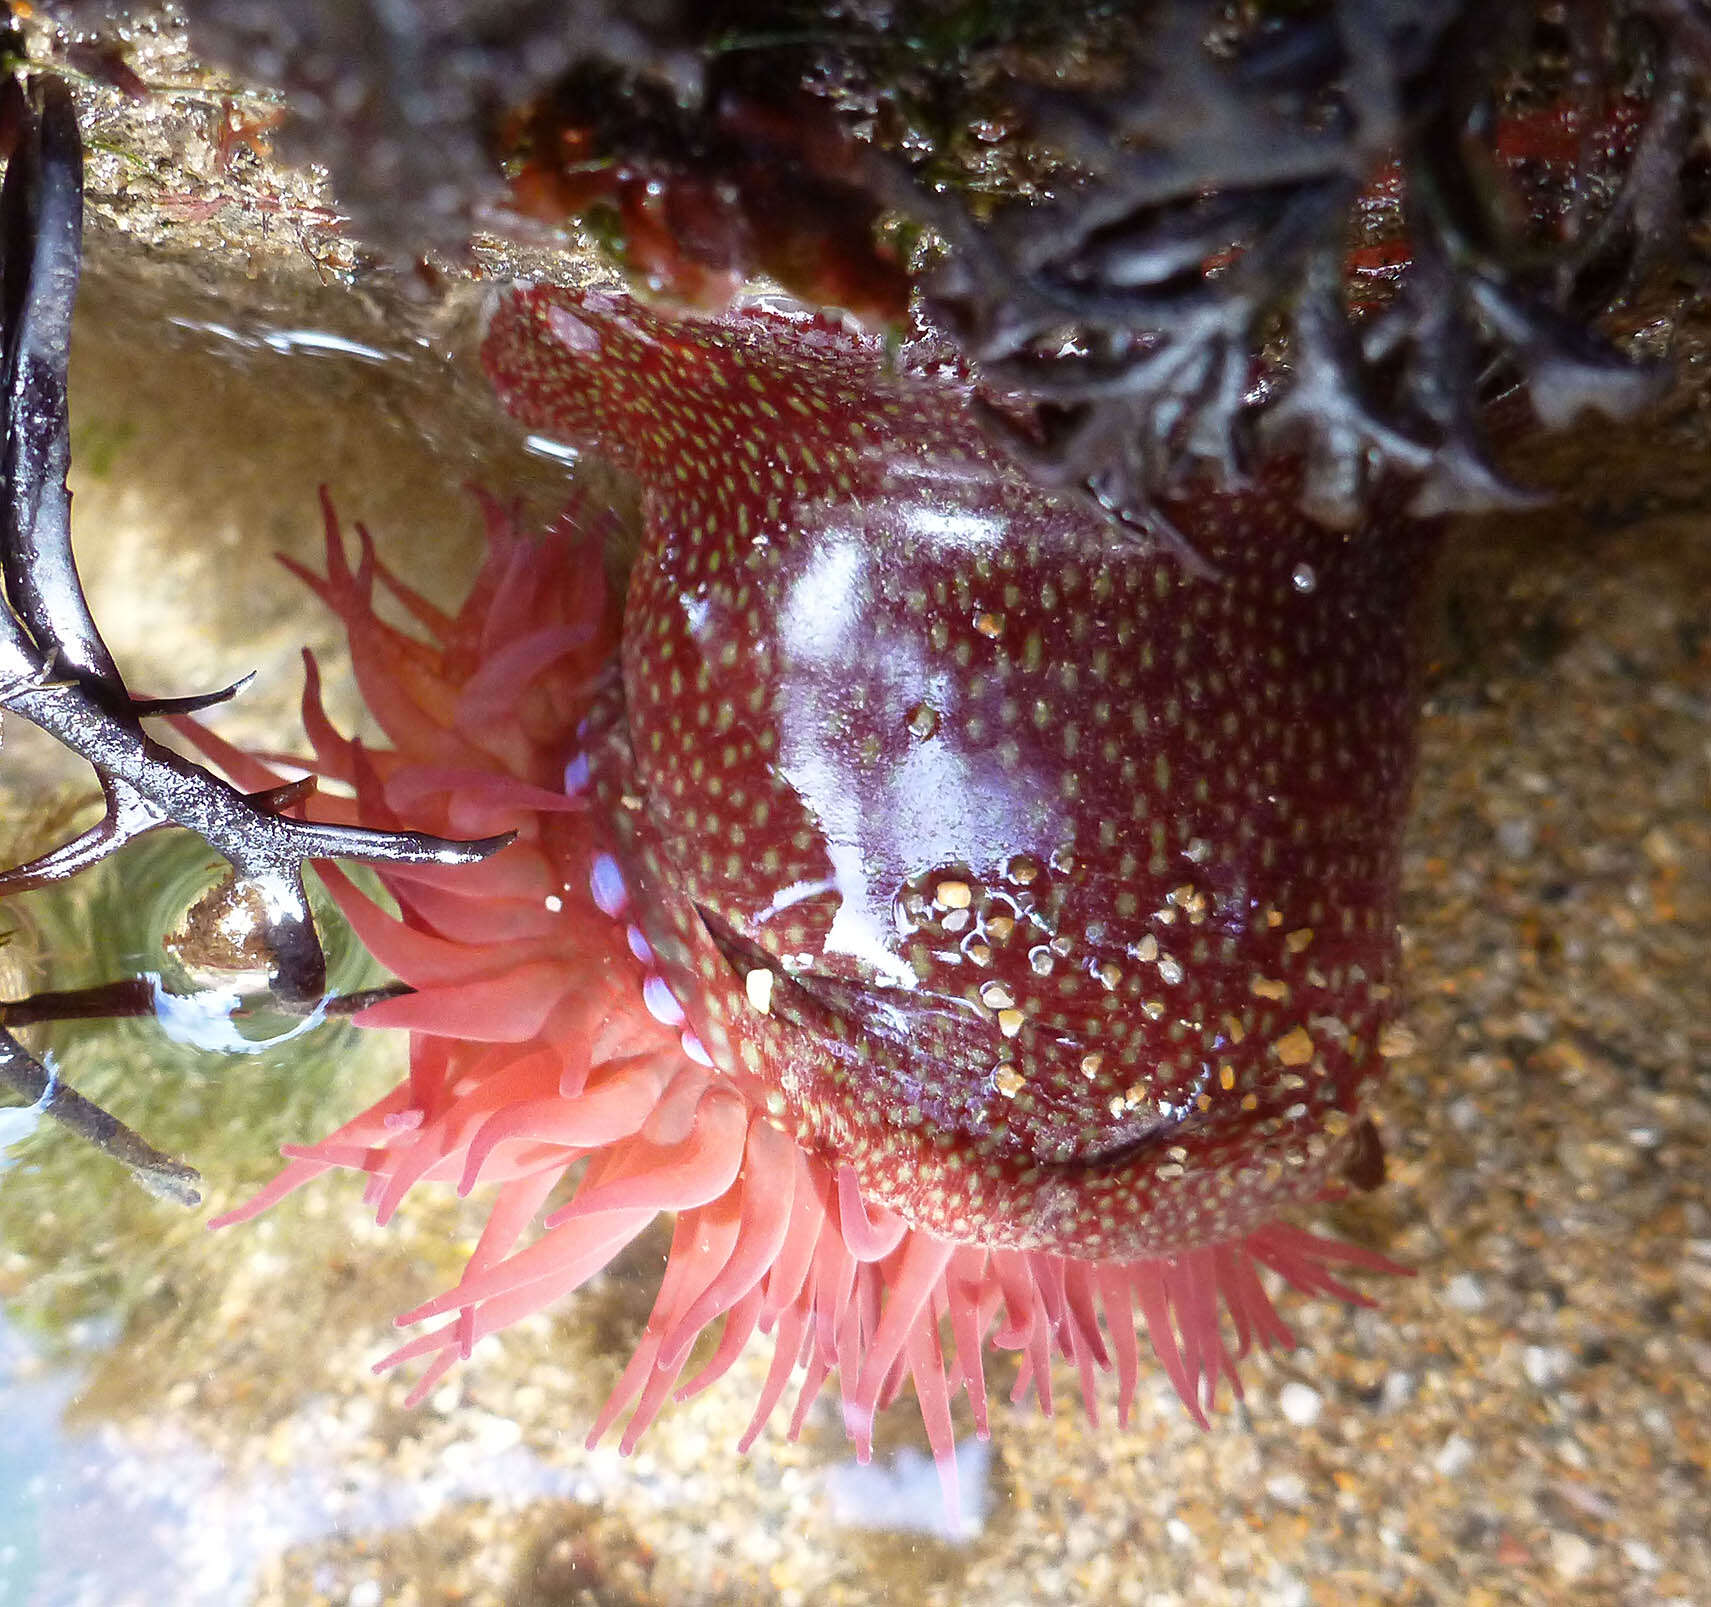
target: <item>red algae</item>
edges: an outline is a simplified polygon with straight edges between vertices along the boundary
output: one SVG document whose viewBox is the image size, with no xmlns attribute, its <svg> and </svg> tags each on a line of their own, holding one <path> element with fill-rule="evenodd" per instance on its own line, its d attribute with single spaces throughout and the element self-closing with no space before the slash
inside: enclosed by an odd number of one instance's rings
<svg viewBox="0 0 1711 1607">
<path fill-rule="evenodd" d="M 379 565 L 365 533 L 354 569 L 328 508 L 328 574 L 309 581 L 348 626 L 360 688 L 392 747 L 372 751 L 337 734 L 322 713 L 312 664 L 304 711 L 317 769 L 355 794 L 318 804 L 334 818 L 464 835 L 515 829 L 516 844 L 472 869 L 382 868 L 396 918 L 331 872 L 332 891 L 371 951 L 416 990 L 360 1018 L 412 1032 L 409 1080 L 291 1164 L 235 1221 L 332 1168 L 363 1170 L 382 1220 L 418 1181 L 493 1188 L 489 1223 L 460 1282 L 400 1320 L 437 1323 L 381 1363 L 426 1362 L 416 1399 L 479 1339 L 581 1287 L 664 1211 L 676 1221 L 654 1314 L 591 1439 L 628 1411 L 626 1450 L 665 1404 L 716 1381 L 758 1331 L 774 1348 L 745 1446 L 796 1382 L 792 1433 L 834 1373 L 857 1454 L 868 1455 L 875 1412 L 911 1383 L 943 1476 L 954 1481 L 954 1396 L 987 1432 L 986 1347 L 1021 1352 L 1020 1381 L 1049 1407 L 1053 1354 L 1074 1364 L 1090 1415 L 1098 1373 L 1115 1370 L 1123 1418 L 1138 1386 L 1141 1334 L 1197 1420 L 1247 1349 L 1293 1343 L 1259 1276 L 1357 1301 L 1335 1269 L 1399 1270 L 1380 1255 L 1280 1220 L 1280 1213 L 1374 1181 L 1375 1136 L 1365 1114 L 1396 1005 L 1398 841 L 1412 763 L 1416 666 L 1413 613 L 1438 532 L 1396 519 L 1337 535 L 1295 513 L 1291 475 L 1171 510 L 1213 572 L 1203 575 L 1038 492 L 988 452 L 956 389 L 899 375 L 877 345 L 840 330 L 756 315 L 673 323 L 619 298 L 538 289 L 505 300 L 484 353 L 501 398 L 527 424 L 610 456 L 643 484 L 643 540 L 621 611 L 603 582 L 604 521 L 577 504 L 536 542 L 487 502 L 488 557 L 461 611 L 442 615 Z M 245 786 L 270 785 L 266 768 L 204 737 Z M 376 618 L 382 586 L 409 609 L 420 637 Z M 719 1334 L 702 1369 L 683 1378 L 696 1339 Z"/>
</svg>

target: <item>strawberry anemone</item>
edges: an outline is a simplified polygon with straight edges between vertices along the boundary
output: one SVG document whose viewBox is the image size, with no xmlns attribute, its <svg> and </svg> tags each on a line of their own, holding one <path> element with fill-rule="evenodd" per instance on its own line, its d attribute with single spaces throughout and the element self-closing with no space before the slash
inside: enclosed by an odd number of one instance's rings
<svg viewBox="0 0 1711 1607">
<path fill-rule="evenodd" d="M 1013 1396 L 1051 1409 L 1053 1355 L 1074 1367 L 1088 1418 L 1097 1423 L 1097 1377 L 1116 1371 L 1118 1420 L 1130 1417 L 1146 1340 L 1191 1416 L 1203 1426 L 1222 1379 L 1241 1396 L 1237 1360 L 1250 1349 L 1294 1345 L 1258 1274 L 1266 1268 L 1299 1291 L 1369 1304 L 1332 1269 L 1402 1270 L 1376 1252 L 1273 1221 L 1226 1242 L 1122 1261 L 950 1242 L 865 1197 L 852 1167 L 797 1143 L 744 1082 L 715 1066 L 655 968 L 587 788 L 583 737 L 618 648 L 619 614 L 601 560 L 612 517 L 575 504 L 538 539 L 519 533 L 516 513 L 483 496 L 486 558 L 458 613 L 441 612 L 381 564 L 362 525 L 354 568 L 325 494 L 326 575 L 295 569 L 347 628 L 359 691 L 392 746 L 377 749 L 339 734 L 324 711 L 315 659 L 307 653 L 303 717 L 314 755 L 297 761 L 350 794 L 316 793 L 309 807 L 320 819 L 467 837 L 512 830 L 513 844 L 477 866 L 378 866 L 394 915 L 332 865 L 321 870 L 330 892 L 368 950 L 413 990 L 363 1010 L 358 1023 L 410 1032 L 407 1080 L 319 1142 L 285 1147 L 288 1164 L 257 1196 L 210 1225 L 244 1222 L 329 1170 L 366 1173 L 366 1200 L 384 1224 L 417 1184 L 491 1191 L 486 1226 L 458 1284 L 399 1317 L 399 1325 L 434 1324 L 378 1362 L 377 1371 L 424 1362 L 409 1398 L 415 1404 L 480 1340 L 584 1287 L 664 1212 L 675 1217 L 665 1272 L 641 1340 L 588 1437 L 592 1446 L 628 1411 L 620 1447 L 627 1453 L 670 1398 L 687 1399 L 720 1379 L 756 1333 L 771 1338 L 771 1364 L 740 1448 L 747 1450 L 794 1383 L 791 1436 L 835 1374 L 847 1432 L 861 1460 L 869 1458 L 875 1414 L 911 1384 L 953 1513 L 956 1508 L 954 1395 L 965 1392 L 976 1434 L 988 1435 L 987 1346 L 1020 1353 Z M 190 721 L 180 727 L 248 788 L 279 785 L 276 772 Z M 379 618 L 376 591 L 388 592 L 420 629 L 413 635 Z M 702 1333 L 718 1335 L 697 1371 L 683 1377 Z"/>
</svg>

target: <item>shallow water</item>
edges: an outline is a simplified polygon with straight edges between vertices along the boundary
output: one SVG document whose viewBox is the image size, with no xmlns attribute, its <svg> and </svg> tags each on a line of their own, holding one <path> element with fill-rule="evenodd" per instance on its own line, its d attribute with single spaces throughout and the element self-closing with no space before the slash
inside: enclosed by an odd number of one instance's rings
<svg viewBox="0 0 1711 1607">
<path fill-rule="evenodd" d="M 821 1402 L 796 1445 L 771 1428 L 747 1458 L 733 1451 L 764 1367 L 754 1352 L 708 1395 L 668 1411 L 630 1460 L 581 1438 L 646 1319 L 665 1243 L 648 1235 L 580 1297 L 487 1343 L 416 1411 L 401 1405 L 409 1381 L 368 1372 L 393 1342 L 392 1314 L 452 1282 L 479 1228 L 479 1204 L 423 1193 L 377 1229 L 348 1178 L 324 1180 L 257 1222 L 210 1236 L 201 1224 L 270 1176 L 279 1143 L 318 1136 L 397 1077 L 402 1043 L 334 1022 L 260 1055 L 194 1048 L 150 1020 L 31 1030 L 72 1081 L 203 1170 L 207 1204 L 192 1213 L 148 1199 L 107 1162 L 42 1129 L 8 1149 L 0 1193 L 0 1603 L 764 1602 L 1684 1602 L 1710 1599 L 1711 1217 L 1703 1158 L 1711 1127 L 1711 562 L 1701 424 L 1690 406 L 1600 460 L 1579 511 L 1465 531 L 1452 553 L 1408 866 L 1409 981 L 1418 1050 L 1400 1062 L 1381 1111 L 1393 1178 L 1349 1211 L 1420 1276 L 1379 1289 L 1374 1313 L 1286 1300 L 1304 1350 L 1247 1367 L 1249 1402 L 1198 1433 L 1154 1374 L 1127 1430 L 1104 1426 L 995 1405 L 992 1444 L 963 1446 L 969 1535 L 945 1538 L 917 1417 L 907 1402 L 882 1418 L 875 1469 L 855 1471 L 834 1405 Z M 288 307 L 158 288 L 98 252 L 79 327 L 74 377 L 76 528 L 94 609 L 134 686 L 179 693 L 259 669 L 256 685 L 217 723 L 245 744 L 292 745 L 302 642 L 323 654 L 336 718 L 357 719 L 336 631 L 266 553 L 276 545 L 314 562 L 319 480 L 419 587 L 455 602 L 479 534 L 460 482 L 472 474 L 554 509 L 566 470 L 524 451 L 471 376 L 340 291 Z M 207 852 L 177 833 L 139 843 L 99 875 L 4 906 L 6 996 L 160 969 L 159 936 L 208 864 Z M 20 857 L 65 831 L 87 783 L 52 747 L 9 724 L 0 769 L 7 851 Z"/>
</svg>

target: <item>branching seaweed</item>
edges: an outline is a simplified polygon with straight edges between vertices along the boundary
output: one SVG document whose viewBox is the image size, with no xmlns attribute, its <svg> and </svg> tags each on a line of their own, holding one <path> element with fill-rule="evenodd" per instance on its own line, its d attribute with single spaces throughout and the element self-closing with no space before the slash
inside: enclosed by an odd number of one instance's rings
<svg viewBox="0 0 1711 1607">
<path fill-rule="evenodd" d="M 1082 179 L 1046 202 L 1012 204 L 982 221 L 953 193 L 928 193 L 915 174 L 887 163 L 892 204 L 923 214 L 949 246 L 949 260 L 927 284 L 928 303 L 994 387 L 1029 405 L 1027 427 L 994 410 L 988 422 L 1043 483 L 1081 491 L 1111 515 L 1157 526 L 1156 506 L 1200 467 L 1220 486 L 1239 485 L 1256 453 L 1281 447 L 1305 458 L 1304 501 L 1318 516 L 1343 524 L 1358 517 L 1375 482 L 1393 472 L 1412 482 L 1414 512 L 1493 508 L 1533 500 L 1495 468 L 1485 426 L 1496 379 L 1522 379 L 1536 416 L 1554 428 L 1586 409 L 1625 418 L 1659 392 L 1663 365 L 1632 359 L 1594 333 L 1585 283 L 1619 251 L 1629 258 L 1624 283 L 1682 246 L 1681 167 L 1695 129 L 1689 85 L 1706 69 L 1706 13 L 1690 0 L 1626 8 L 1651 29 L 1661 68 L 1623 186 L 1594 229 L 1573 218 L 1562 249 L 1540 253 L 1505 220 L 1491 155 L 1502 75 L 1533 8 L 1408 0 L 1339 0 L 1219 38 L 1228 9 L 1202 0 L 1169 0 L 1136 35 L 1117 88 L 1099 95 L 1018 86 L 1017 101 L 1034 135 L 1074 162 Z M 1395 291 L 1377 310 L 1352 306 L 1347 266 L 1352 219 L 1387 168 L 1400 192 L 1401 258 Z M 1611 64 L 1582 30 L 1583 81 L 1602 86 Z M 1262 373 L 1259 353 L 1279 333 L 1281 360 Z"/>
<path fill-rule="evenodd" d="M 32 721 L 92 764 L 107 805 L 96 827 L 31 862 L 0 873 L 0 896 L 63 880 L 100 861 L 143 832 L 174 823 L 196 832 L 233 866 L 232 893 L 258 912 L 257 946 L 266 958 L 271 990 L 287 1006 L 320 999 L 326 988 L 326 965 L 301 878 L 304 860 L 336 856 L 397 863 L 466 864 L 484 857 L 510 841 L 507 835 L 469 842 L 306 822 L 282 814 L 307 796 L 311 781 L 248 795 L 147 734 L 147 716 L 190 712 L 226 700 L 244 683 L 199 698 L 139 699 L 130 694 L 88 610 L 71 545 L 67 384 L 71 315 L 81 257 L 82 156 L 72 101 L 56 79 L 38 79 L 0 193 L 0 308 L 4 321 L 3 513 L 0 517 L 0 706 Z M 195 1173 L 157 1153 L 121 1123 L 62 1086 L 0 1026 L 0 1080 L 127 1166 L 146 1186 L 188 1201 Z"/>
</svg>

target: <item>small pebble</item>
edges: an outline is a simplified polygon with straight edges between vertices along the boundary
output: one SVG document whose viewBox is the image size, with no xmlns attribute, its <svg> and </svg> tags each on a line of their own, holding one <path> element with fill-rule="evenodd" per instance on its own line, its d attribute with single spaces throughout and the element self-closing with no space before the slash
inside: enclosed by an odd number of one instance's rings
<svg viewBox="0 0 1711 1607">
<path fill-rule="evenodd" d="M 1548 1389 L 1561 1382 L 1573 1367 L 1573 1356 L 1561 1347 L 1526 1346 L 1523 1351 L 1522 1359 L 1523 1368 L 1529 1380 L 1539 1389 Z"/>
<path fill-rule="evenodd" d="M 1662 1561 L 1657 1552 L 1643 1541 L 1630 1538 L 1622 1541 L 1622 1553 L 1629 1565 L 1642 1572 L 1654 1573 L 1660 1570 Z"/>
<path fill-rule="evenodd" d="M 1565 1582 L 1573 1583 L 1583 1578 L 1592 1568 L 1596 1560 L 1596 1554 L 1592 1545 L 1581 1536 L 1570 1531 L 1552 1530 L 1550 1536 L 1550 1552 L 1553 1569 Z"/>
<path fill-rule="evenodd" d="M 1499 823 L 1496 829 L 1496 836 L 1499 847 L 1507 857 L 1518 860 L 1530 857 L 1536 844 L 1537 836 L 1537 824 L 1531 817 L 1512 817 Z"/>
<path fill-rule="evenodd" d="M 1386 1411 L 1398 1411 L 1413 1398 L 1416 1388 L 1416 1381 L 1411 1373 L 1401 1370 L 1394 1370 L 1386 1375 L 1382 1389 L 1382 1405 Z"/>
<path fill-rule="evenodd" d="M 1460 1434 L 1449 1436 L 1432 1461 L 1435 1470 L 1444 1477 L 1454 1479 L 1466 1471 L 1473 1462 L 1475 1454 L 1474 1445 Z"/>
<path fill-rule="evenodd" d="M 1300 1381 L 1289 1381 L 1279 1392 L 1279 1406 L 1285 1418 L 1293 1425 L 1299 1428 L 1309 1427 L 1319 1419 L 1323 1404 L 1323 1398 L 1318 1391 Z"/>
<path fill-rule="evenodd" d="M 1474 1273 L 1462 1272 L 1451 1277 L 1444 1287 L 1444 1299 L 1455 1309 L 1468 1313 L 1475 1313 L 1483 1310 L 1487 1302 L 1486 1294 L 1482 1281 Z"/>
</svg>

